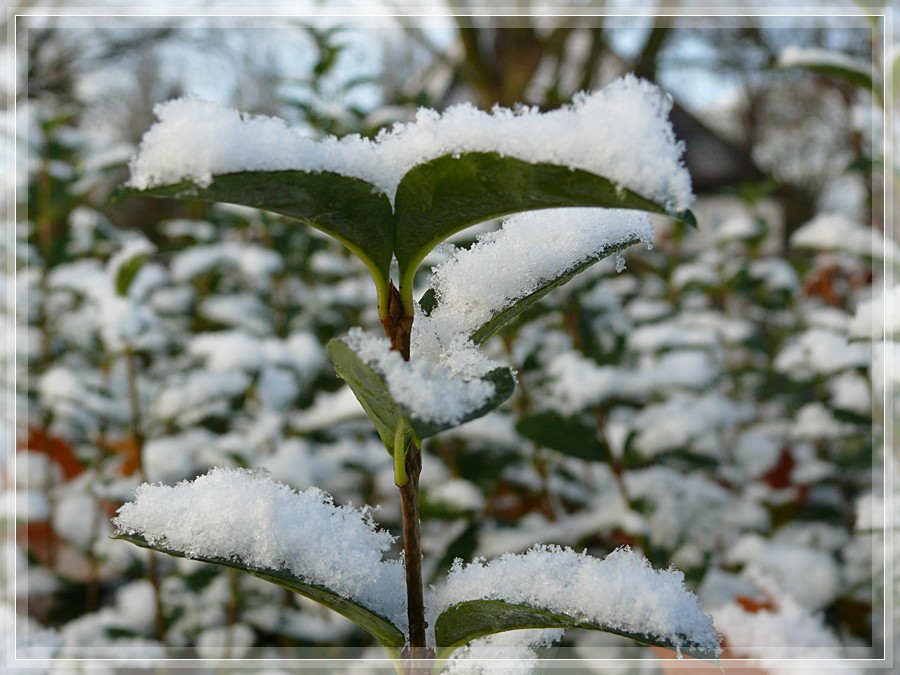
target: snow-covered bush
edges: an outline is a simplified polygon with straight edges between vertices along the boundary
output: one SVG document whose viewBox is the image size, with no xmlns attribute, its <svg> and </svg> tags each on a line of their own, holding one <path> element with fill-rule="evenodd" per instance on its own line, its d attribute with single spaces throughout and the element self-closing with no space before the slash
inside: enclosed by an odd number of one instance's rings
<svg viewBox="0 0 900 675">
<path fill-rule="evenodd" d="M 641 210 L 677 212 L 691 203 L 660 93 L 628 80 L 554 115 L 527 111 L 429 113 L 376 139 L 302 140 L 277 120 L 252 118 L 192 100 L 168 103 L 133 167 L 133 186 L 185 199 L 191 208 L 140 236 L 103 218 L 87 188 L 97 182 L 78 158 L 77 132 L 62 119 L 36 120 L 47 142 L 34 148 L 31 220 L 17 226 L 20 439 L 14 475 L 17 544 L 10 544 L 22 609 L 19 655 L 134 659 L 315 656 L 380 658 L 379 641 L 398 662 L 409 639 L 404 516 L 395 488 L 418 481 L 424 641 L 448 672 L 470 672 L 479 659 L 500 658 L 517 666 L 554 644 L 589 659 L 644 654 L 632 640 L 709 654 L 716 631 L 724 635 L 725 654 L 753 660 L 877 655 L 881 625 L 882 495 L 871 464 L 886 452 L 880 421 L 897 376 L 889 371 L 898 331 L 883 308 L 896 305 L 896 288 L 879 294 L 879 268 L 896 253 L 853 214 L 824 212 L 797 229 L 783 256 L 761 245 L 769 226 L 750 203 L 742 216 L 715 225 L 714 247 L 693 250 L 689 230 L 660 218 L 655 236 Z M 624 127 L 589 128 L 594 115 L 618 96 L 629 117 Z M 176 554 L 164 557 L 111 538 L 113 517 L 124 537 Z M 386 338 L 364 329 L 381 322 Z M 626 246 L 653 242 L 627 256 Z"/>
<path fill-rule="evenodd" d="M 613 253 L 620 271 L 625 265 L 620 250 L 653 237 L 646 210 L 690 220 L 690 180 L 679 158 L 682 151 L 665 119 L 670 105 L 656 88 L 629 76 L 554 112 L 494 110 L 490 115 L 462 105 L 438 114 L 422 109 L 413 123 L 398 125 L 371 141 L 356 137 L 311 141 L 272 118 L 248 117 L 196 100 L 179 100 L 157 107 L 159 123 L 146 134 L 131 168 L 130 193 L 236 203 L 287 215 L 334 237 L 363 262 L 373 278 L 383 338 L 357 327 L 327 343 L 328 355 L 373 424 L 389 456 L 401 498 L 402 561 L 381 560 L 393 539 L 376 528 L 368 512 L 346 513 L 316 492 L 296 493 L 262 475 L 220 469 L 175 487 L 144 485 L 114 518 L 120 536 L 146 547 L 242 569 L 318 601 L 355 621 L 384 645 L 400 670 L 416 669 L 415 661 L 435 659 L 436 669 L 457 648 L 494 633 L 518 629 L 579 627 L 610 631 L 701 656 L 718 654 L 718 636 L 676 572 L 654 572 L 626 549 L 601 560 L 555 546 L 465 569 L 428 595 L 423 587 L 419 495 L 423 440 L 495 410 L 513 393 L 515 374 L 479 347 L 548 292 Z M 420 301 L 414 301 L 417 268 L 438 244 L 473 225 L 514 212 L 520 214 L 434 269 Z M 179 383 L 156 417 L 171 418 L 241 391 L 246 384 L 215 379 Z M 220 333 L 190 349 L 225 369 L 245 370 L 256 365 L 248 339 Z M 219 316 L 245 318 L 250 311 L 231 310 Z M 568 575 L 576 581 L 570 595 L 560 580 Z M 262 398 L 273 384 L 260 379 L 257 385 Z M 516 592 L 531 577 L 535 593 Z M 595 599 L 579 587 L 603 587 Z M 396 259 L 398 285 L 390 275 Z M 204 269 L 203 260 L 183 267 Z"/>
</svg>

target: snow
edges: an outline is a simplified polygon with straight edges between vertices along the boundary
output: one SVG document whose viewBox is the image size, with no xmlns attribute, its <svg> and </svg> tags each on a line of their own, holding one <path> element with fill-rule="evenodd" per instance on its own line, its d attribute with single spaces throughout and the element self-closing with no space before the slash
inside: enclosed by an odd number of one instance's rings
<svg viewBox="0 0 900 675">
<path fill-rule="evenodd" d="M 280 368 L 266 367 L 261 372 L 259 377 L 257 395 L 265 408 L 282 411 L 287 411 L 300 392 L 295 376 L 287 370 Z"/>
<path fill-rule="evenodd" d="M 92 428 L 96 423 L 98 416 L 106 418 L 117 415 L 120 411 L 115 403 L 102 394 L 102 386 L 97 377 L 91 377 L 86 373 L 70 369 L 64 366 L 57 365 L 50 368 L 38 379 L 37 388 L 41 404 L 52 410 L 58 418 L 86 428 Z"/>
<path fill-rule="evenodd" d="M 300 432 L 306 432 L 324 429 L 329 429 L 340 423 L 349 419 L 364 418 L 365 413 L 352 391 L 348 388 L 343 388 L 335 392 L 318 392 L 311 407 L 297 412 L 291 419 L 291 426 Z"/>
<path fill-rule="evenodd" d="M 0 608 L 0 627 L 5 638 L 0 645 L 0 660 L 12 670 L 12 663 L 21 668 L 26 662 L 32 672 L 51 672 L 59 666 L 53 660 L 62 644 L 62 638 L 57 630 L 43 626 L 30 616 L 18 613 L 15 603 L 4 601 Z"/>
<path fill-rule="evenodd" d="M 188 353 L 202 358 L 207 368 L 215 372 L 225 372 L 233 370 L 252 372 L 261 368 L 265 361 L 261 341 L 257 338 L 239 330 L 227 330 L 215 332 L 198 334 L 192 337 L 188 346 Z"/>
<path fill-rule="evenodd" d="M 455 604 L 478 599 L 489 599 L 530 606 L 652 639 L 669 641 L 679 649 L 692 647 L 718 652 L 719 640 L 710 618 L 701 611 L 694 595 L 685 588 L 683 574 L 673 570 L 657 571 L 641 556 L 626 548 L 617 549 L 601 559 L 566 548 L 538 545 L 523 554 L 505 554 L 489 562 L 479 559 L 465 566 L 459 560 L 455 561 L 444 585 L 432 590 L 427 604 L 430 615 L 434 617 Z"/>
<path fill-rule="evenodd" d="M 850 437 L 856 436 L 860 431 L 853 425 L 839 422 L 824 404 L 818 402 L 813 402 L 804 405 L 796 412 L 793 425 L 791 429 L 791 435 L 793 439 L 814 440 L 827 440 L 835 438 Z"/>
<path fill-rule="evenodd" d="M 152 346 L 154 338 L 152 329 L 157 325 L 156 317 L 152 310 L 141 302 L 142 295 L 164 282 L 164 271 L 157 266 L 146 265 L 134 278 L 124 294 L 119 294 L 116 288 L 116 281 L 122 267 L 130 261 L 153 252 L 153 247 L 144 237 L 132 237 L 109 260 L 104 268 L 95 260 L 87 259 L 58 266 L 50 273 L 49 282 L 54 289 L 67 289 L 90 300 L 95 307 L 85 309 L 83 315 L 57 310 L 64 320 L 68 317 L 73 323 L 66 325 L 68 334 L 87 332 L 89 342 L 95 338 L 92 331 L 98 330 L 107 349 L 114 353 L 120 352 L 127 346 L 148 348 Z"/>
<path fill-rule="evenodd" d="M 209 660 L 222 659 L 234 659 L 247 658 L 250 649 L 255 641 L 255 634 L 250 627 L 242 623 L 237 623 L 227 626 L 216 626 L 205 629 L 199 636 L 197 640 L 197 651 L 200 658 Z"/>
<path fill-rule="evenodd" d="M 800 281 L 798 275 L 789 262 L 781 258 L 771 257 L 751 261 L 748 269 L 750 276 L 761 281 L 768 288 L 775 291 L 785 291 L 792 292 L 797 290 L 800 286 Z"/>
<path fill-rule="evenodd" d="M 442 673 L 449 675 L 526 675 L 535 671 L 539 665 L 537 649 L 549 647 L 563 638 L 564 631 L 560 629 L 530 629 L 496 634 L 477 639 L 455 651 L 447 662 Z"/>
<path fill-rule="evenodd" d="M 687 209 L 692 201 L 690 178 L 682 162 L 683 144 L 676 141 L 667 117 L 673 102 L 654 85 L 629 75 L 613 82 L 598 92 L 578 94 L 571 105 L 542 114 L 537 108 L 495 109 L 488 114 L 469 104 L 458 104 L 441 113 L 426 109 L 419 110 L 413 121 L 380 133 L 374 142 L 357 136 L 312 140 L 289 128 L 284 121 L 270 117 L 246 115 L 202 100 L 184 98 L 157 105 L 154 110 L 159 120 L 143 137 L 137 156 L 132 160 L 130 185 L 141 190 L 188 180 L 207 187 L 217 174 L 244 171 L 329 171 L 371 182 L 392 200 L 400 180 L 411 168 L 441 156 L 467 152 L 494 152 L 533 163 L 552 163 L 593 172 L 675 210 Z"/>
<path fill-rule="evenodd" d="M 774 430 L 761 427 L 752 427 L 742 432 L 738 438 L 733 449 L 734 457 L 751 478 L 759 478 L 771 469 L 777 462 L 780 457 L 783 441 Z"/>
<path fill-rule="evenodd" d="M 547 396 L 547 405 L 564 414 L 571 414 L 619 394 L 623 386 L 621 372 L 618 368 L 610 366 L 599 366 L 576 351 L 564 351 L 552 359 L 546 366 L 546 371 L 550 379 Z"/>
<path fill-rule="evenodd" d="M 723 450 L 714 442 L 704 442 L 705 438 L 729 429 L 752 419 L 754 411 L 752 406 L 738 403 L 712 390 L 697 397 L 677 392 L 663 402 L 651 404 L 642 409 L 634 416 L 633 425 L 637 432 L 633 443 L 642 456 L 649 458 L 665 452 L 684 448 L 696 455 L 711 454 L 718 458 Z"/>
<path fill-rule="evenodd" d="M 695 263 L 686 263 L 679 265 L 673 273 L 671 281 L 673 288 L 680 291 L 692 285 L 715 287 L 719 285 L 720 281 L 718 270 L 713 266 L 703 261 Z"/>
<path fill-rule="evenodd" d="M 199 305 L 199 313 L 205 318 L 223 325 L 242 329 L 252 334 L 261 336 L 271 334 L 271 321 L 272 309 L 258 295 L 250 293 L 236 293 L 234 294 L 219 294 L 207 296 Z"/>
<path fill-rule="evenodd" d="M 649 541 L 652 546 L 676 551 L 685 544 L 701 547 L 705 550 L 717 550 L 736 526 L 735 519 L 740 517 L 727 491 L 721 486 L 700 475 L 680 472 L 663 466 L 652 466 L 640 470 L 630 471 L 625 474 L 625 481 L 630 499 L 652 505 L 652 510 L 645 515 L 649 533 Z"/>
<path fill-rule="evenodd" d="M 462 510 L 473 511 L 479 511 L 484 505 L 484 497 L 477 487 L 470 482 L 463 479 L 451 478 L 446 478 L 427 485 L 427 495 L 428 501 Z"/>
<path fill-rule="evenodd" d="M 835 250 L 863 256 L 869 256 L 879 259 L 895 259 L 893 241 L 885 242 L 883 234 L 871 228 L 857 222 L 840 213 L 821 213 L 800 227 L 791 235 L 790 242 L 792 246 L 820 250 Z"/>
<path fill-rule="evenodd" d="M 273 251 L 243 242 L 226 241 L 205 245 L 198 245 L 185 249 L 174 256 L 171 263 L 171 276 L 176 281 L 186 281 L 208 272 L 218 266 L 225 265 L 235 268 L 258 291 L 266 291 L 271 287 L 271 277 L 281 271 L 283 267 L 282 257 Z"/>
<path fill-rule="evenodd" d="M 147 440 L 143 449 L 142 460 L 145 473 L 144 478 L 151 482 L 173 483 L 194 475 L 200 463 L 198 458 L 204 449 L 213 445 L 216 438 L 214 434 L 206 429 L 198 427 L 188 429 L 176 435 L 156 437 Z"/>
<path fill-rule="evenodd" d="M 448 342 L 457 334 L 470 335 L 499 312 L 583 263 L 593 259 L 599 259 L 618 248 L 640 242 L 649 243 L 653 235 L 648 215 L 633 211 L 571 208 L 522 213 L 506 220 L 501 229 L 480 236 L 471 248 L 454 250 L 447 261 L 433 269 L 428 283 L 436 294 L 438 304 L 429 317 L 418 317 L 413 328 L 413 353 L 446 350 Z"/>
<path fill-rule="evenodd" d="M 307 583 L 324 587 L 343 597 L 360 603 L 401 627 L 404 623 L 405 609 L 401 565 L 382 560 L 382 554 L 390 548 L 394 539 L 388 532 L 376 529 L 370 510 L 335 505 L 331 497 L 315 487 L 298 493 L 286 485 L 271 480 L 264 470 L 217 468 L 191 482 L 183 481 L 174 486 L 143 484 L 136 489 L 135 500 L 122 505 L 113 521 L 119 533 L 140 534 L 152 544 L 182 552 L 188 557 L 213 557 L 237 560 L 252 568 L 286 571 Z"/>
<path fill-rule="evenodd" d="M 763 609 L 759 611 L 749 611 L 735 601 L 712 611 L 715 623 L 725 637 L 731 656 L 750 660 L 750 664 L 772 672 L 802 673 L 811 675 L 822 672 L 823 664 L 809 665 L 802 660 L 839 660 L 846 657 L 838 639 L 823 623 L 820 617 L 814 615 L 793 600 L 791 595 L 782 591 L 782 586 L 758 571 L 751 571 L 748 575 L 756 586 L 760 587 L 767 598 L 778 598 L 775 609 Z M 860 672 L 845 662 L 840 666 L 840 672 L 849 674 Z M 833 663 L 823 666 L 826 670 L 839 664 Z M 789 666 L 781 660 L 790 659 Z"/>
<path fill-rule="evenodd" d="M 811 328 L 801 333 L 792 336 L 775 358 L 774 364 L 777 371 L 800 381 L 810 379 L 822 375 L 832 375 L 848 369 L 867 367 L 871 360 L 871 346 L 860 342 L 849 342 L 845 336 L 831 330 L 820 328 Z"/>
<path fill-rule="evenodd" d="M 160 229 L 169 237 L 174 239 L 181 238 L 189 238 L 199 242 L 208 242 L 216 238 L 217 234 L 216 227 L 210 222 L 203 220 L 195 220 L 178 218 L 161 221 L 159 225 Z"/>
<path fill-rule="evenodd" d="M 100 327 L 100 334 L 107 349 L 114 353 L 119 353 L 129 347 L 139 346 L 156 323 L 156 318 L 152 311 L 147 307 L 134 301 L 131 297 L 125 297 L 114 294 L 109 287 L 108 292 L 104 292 L 97 298 Z"/>
<path fill-rule="evenodd" d="M 878 339 L 885 336 L 889 339 L 896 335 L 900 334 L 900 285 L 896 285 L 886 291 L 878 297 L 860 303 L 852 320 L 849 331 L 851 337 L 867 339 Z"/>
<path fill-rule="evenodd" d="M 729 216 L 715 229 L 714 234 L 716 239 L 721 242 L 725 242 L 733 240 L 742 240 L 753 239 L 762 236 L 765 232 L 764 227 L 760 220 L 745 212 L 739 212 Z"/>
<path fill-rule="evenodd" d="M 884 498 L 882 496 L 871 494 L 864 494 L 858 500 L 856 504 L 856 519 L 855 530 L 859 532 L 875 531 L 879 531 L 885 528 L 886 521 L 885 517 L 886 509 Z"/>
<path fill-rule="evenodd" d="M 148 579 L 138 579 L 125 584 L 116 590 L 115 599 L 115 606 L 118 612 L 137 628 L 148 635 L 152 632 L 155 618 L 154 591 L 153 586 Z"/>
<path fill-rule="evenodd" d="M 785 541 L 768 540 L 755 533 L 743 535 L 725 554 L 725 563 L 731 565 L 743 564 L 750 573 L 763 573 L 783 590 L 777 597 L 781 599 L 790 598 L 803 608 L 814 611 L 824 608 L 836 598 L 841 589 L 841 571 L 832 552 L 807 546 L 785 537 Z"/>
<path fill-rule="evenodd" d="M 55 656 L 58 660 L 90 657 L 94 659 L 109 659 L 105 665 L 111 669 L 117 667 L 122 668 L 126 662 L 130 668 L 140 668 L 142 659 L 155 661 L 166 658 L 166 647 L 155 640 L 137 636 L 131 637 L 135 629 L 126 618 L 112 608 L 106 607 L 97 612 L 84 614 L 66 624 L 61 630 L 63 641 L 61 649 Z"/>
<path fill-rule="evenodd" d="M 219 373 L 206 371 L 190 371 L 169 384 L 157 397 L 151 405 L 151 415 L 154 419 L 163 421 L 176 420 L 184 426 L 188 426 L 197 422 L 210 415 L 227 413 L 230 408 L 229 398 L 244 392 L 250 384 L 250 378 L 243 373 L 232 371 Z"/>
<path fill-rule="evenodd" d="M 495 392 L 494 384 L 481 378 L 499 365 L 490 361 L 469 342 L 459 339 L 453 341 L 447 352 L 440 354 L 438 362 L 424 359 L 404 361 L 399 352 L 393 351 L 387 338 L 368 333 L 359 328 L 352 328 L 343 340 L 363 361 L 382 375 L 392 397 L 418 419 L 439 423 L 457 424 L 467 415 L 484 405 Z"/>
<path fill-rule="evenodd" d="M 68 490 L 55 500 L 52 516 L 54 531 L 58 533 L 66 540 L 82 551 L 90 551 L 93 543 L 99 534 L 105 534 L 108 527 L 105 515 L 101 513 L 98 502 L 95 497 L 86 491 L 79 491 L 70 485 Z"/>
<path fill-rule="evenodd" d="M 871 383 L 862 375 L 855 371 L 848 371 L 832 377 L 826 384 L 830 395 L 830 404 L 835 409 L 852 411 L 861 415 L 869 415 L 872 411 Z"/>
<path fill-rule="evenodd" d="M 264 354 L 275 364 L 289 368 L 295 372 L 305 384 L 309 382 L 328 364 L 327 354 L 315 334 L 303 331 L 297 331 L 290 334 L 286 339 L 282 340 L 272 337 L 266 339 L 263 343 Z"/>
<path fill-rule="evenodd" d="M 700 313 L 682 312 L 680 316 L 672 319 L 639 326 L 629 333 L 627 337 L 628 345 L 630 349 L 641 352 L 654 353 L 667 349 L 684 348 L 712 348 L 720 344 L 716 333 L 697 320 Z"/>
</svg>

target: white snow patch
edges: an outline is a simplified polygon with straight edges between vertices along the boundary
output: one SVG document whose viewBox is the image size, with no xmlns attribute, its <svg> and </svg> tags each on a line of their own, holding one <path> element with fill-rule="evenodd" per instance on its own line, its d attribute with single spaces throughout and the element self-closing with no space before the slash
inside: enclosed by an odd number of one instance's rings
<svg viewBox="0 0 900 675">
<path fill-rule="evenodd" d="M 188 180 L 207 187 L 218 173 L 291 170 L 332 172 L 372 182 L 392 200 L 399 182 L 412 167 L 442 156 L 468 152 L 493 152 L 532 163 L 551 163 L 592 172 L 674 209 L 687 209 L 693 201 L 690 178 L 682 162 L 683 143 L 676 141 L 668 117 L 673 101 L 654 85 L 630 75 L 615 81 L 598 92 L 577 94 L 572 104 L 543 114 L 535 108 L 495 109 L 488 114 L 469 104 L 456 105 L 441 113 L 426 109 L 419 110 L 413 121 L 382 132 L 374 141 L 354 136 L 316 141 L 298 134 L 279 119 L 243 114 L 207 101 L 185 98 L 160 104 L 153 110 L 160 121 L 145 134 L 136 157 L 132 160 L 130 185 L 141 190 Z"/>
<path fill-rule="evenodd" d="M 259 370 L 264 362 L 263 348 L 261 340 L 240 330 L 228 330 L 222 331 L 198 334 L 192 337 L 188 346 L 188 353 L 203 358 L 207 367 L 213 372 L 226 372 L 232 370 L 251 372 Z"/>
<path fill-rule="evenodd" d="M 702 612 L 694 595 L 685 588 L 683 574 L 673 570 L 655 571 L 645 559 L 627 548 L 617 549 L 602 559 L 557 546 L 536 546 L 523 554 L 505 554 L 489 562 L 479 558 L 465 566 L 456 560 L 444 585 L 432 589 L 427 604 L 432 619 L 451 606 L 471 600 L 490 599 L 542 609 L 648 638 L 669 641 L 678 648 L 694 648 L 719 653 L 719 639 L 710 618 Z"/>
<path fill-rule="evenodd" d="M 577 352 L 570 350 L 561 353 L 553 358 L 546 366 L 545 371 L 549 378 L 544 405 L 564 414 L 571 414 L 619 394 L 623 386 L 623 378 L 620 369 L 612 366 L 601 366 Z"/>
<path fill-rule="evenodd" d="M 748 269 L 750 276 L 761 281 L 768 288 L 772 290 L 795 291 L 800 287 L 800 279 L 791 264 L 782 258 L 770 257 L 750 261 Z"/>
<path fill-rule="evenodd" d="M 243 393 L 251 382 L 250 377 L 243 373 L 234 371 L 219 373 L 202 370 L 189 372 L 176 378 L 163 389 L 151 405 L 150 411 L 153 419 L 164 421 L 177 421 L 186 426 L 193 424 L 208 416 L 216 414 L 225 414 L 230 408 L 230 398 Z"/>
<path fill-rule="evenodd" d="M 813 611 L 823 608 L 837 596 L 841 588 L 841 571 L 832 553 L 789 542 L 773 541 L 754 533 L 745 535 L 727 551 L 725 558 L 727 564 L 744 564 L 750 573 L 762 571 L 768 577 L 775 581 L 785 591 L 778 595 L 778 599 L 791 598 L 801 606 Z"/>
<path fill-rule="evenodd" d="M 535 650 L 548 647 L 562 638 L 565 632 L 561 629 L 528 629 L 495 634 L 474 640 L 453 652 L 442 671 L 447 675 L 527 675 L 535 671 L 539 664 L 539 653 Z"/>
<path fill-rule="evenodd" d="M 821 328 L 810 328 L 803 332 L 792 337 L 775 357 L 774 365 L 776 370 L 797 380 L 807 380 L 819 375 L 832 375 L 848 369 L 866 367 L 871 361 L 871 345 L 860 342 L 849 342 L 845 336 L 834 331 Z"/>
<path fill-rule="evenodd" d="M 288 486 L 271 480 L 265 471 L 225 468 L 217 468 L 191 482 L 183 481 L 174 486 L 143 484 L 136 489 L 135 500 L 122 505 L 113 521 L 120 533 L 141 535 L 152 544 L 179 551 L 190 557 L 210 557 L 237 560 L 252 568 L 287 571 L 307 583 L 322 586 L 343 597 L 359 602 L 399 626 L 405 623 L 405 598 L 402 567 L 395 562 L 382 560 L 382 554 L 390 548 L 394 539 L 388 532 L 376 529 L 370 510 L 335 505 L 331 497 L 315 487 L 298 493 Z"/>
<path fill-rule="evenodd" d="M 588 261 L 601 258 L 613 251 L 640 242 L 650 243 L 654 232 L 647 215 L 636 211 L 572 208 L 525 212 L 506 220 L 501 229 L 482 235 L 470 249 L 455 249 L 448 260 L 432 270 L 430 285 L 435 291 L 438 303 L 430 316 L 417 318 L 412 335 L 414 351 L 445 350 L 455 334 L 470 335 L 496 315 L 543 286 Z M 437 337 L 437 343 L 430 340 L 431 334 Z"/>
<path fill-rule="evenodd" d="M 885 337 L 890 340 L 895 336 L 900 335 L 900 284 L 889 289 L 878 297 L 860 303 L 850 326 L 849 333 L 851 337 L 876 340 Z"/>
<path fill-rule="evenodd" d="M 147 441 L 143 450 L 143 465 L 146 473 L 145 478 L 152 483 L 160 482 L 170 484 L 194 475 L 200 463 L 198 458 L 205 450 L 214 445 L 217 437 L 210 431 L 201 427 L 194 427 L 176 435 L 152 438 Z"/>
<path fill-rule="evenodd" d="M 204 245 L 199 245 L 188 248 L 174 256 L 171 265 L 172 278 L 176 281 L 187 281 L 220 266 L 225 266 L 235 269 L 259 291 L 266 291 L 270 288 L 272 277 L 283 269 L 283 261 L 279 253 L 245 242 L 227 241 Z"/>
<path fill-rule="evenodd" d="M 484 405 L 495 392 L 494 384 L 481 378 L 499 365 L 489 360 L 468 341 L 457 339 L 449 346 L 450 351 L 441 354 L 438 362 L 423 359 L 404 361 L 399 352 L 393 351 L 387 338 L 368 333 L 359 328 L 352 328 L 343 340 L 362 360 L 381 374 L 393 398 L 409 410 L 414 417 L 426 421 L 441 423 L 457 424 L 468 414 Z"/>
<path fill-rule="evenodd" d="M 749 575 L 757 586 L 761 586 L 765 595 L 776 600 L 776 608 L 749 611 L 735 601 L 712 611 L 715 624 L 725 637 L 732 658 L 749 659 L 752 664 L 769 672 L 787 672 L 814 675 L 822 672 L 823 665 L 807 665 L 812 660 L 839 660 L 846 657 L 838 639 L 823 623 L 821 618 L 795 602 L 790 594 L 782 592 L 783 586 L 776 587 L 775 582 L 758 571 L 752 571 Z M 840 672 L 850 675 L 861 672 L 846 662 L 839 668 Z M 786 659 L 790 659 L 790 666 L 786 666 Z"/>
<path fill-rule="evenodd" d="M 793 246 L 818 250 L 836 250 L 858 255 L 890 260 L 896 259 L 896 246 L 893 241 L 885 239 L 884 234 L 847 217 L 840 213 L 821 213 L 800 227 L 791 235 L 790 242 Z"/>
<path fill-rule="evenodd" d="M 197 639 L 197 652 L 202 659 L 235 659 L 246 658 L 255 641 L 255 633 L 250 627 L 243 623 L 236 623 L 226 626 L 215 626 L 204 629 Z"/>
<path fill-rule="evenodd" d="M 765 230 L 759 219 L 752 216 L 750 214 L 741 212 L 734 214 L 727 218 L 716 228 L 714 233 L 717 240 L 723 242 L 734 240 L 744 240 L 753 239 L 764 234 Z"/>
<path fill-rule="evenodd" d="M 350 419 L 365 418 L 365 412 L 351 390 L 345 387 L 335 392 L 318 392 L 311 406 L 298 412 L 291 417 L 291 426 L 300 432 L 307 432 L 322 429 L 329 429 Z"/>
<path fill-rule="evenodd" d="M 825 440 L 856 436 L 859 432 L 855 425 L 843 423 L 836 419 L 826 406 L 819 402 L 813 402 L 805 405 L 797 411 L 790 433 L 792 438 L 802 440 Z"/>
</svg>

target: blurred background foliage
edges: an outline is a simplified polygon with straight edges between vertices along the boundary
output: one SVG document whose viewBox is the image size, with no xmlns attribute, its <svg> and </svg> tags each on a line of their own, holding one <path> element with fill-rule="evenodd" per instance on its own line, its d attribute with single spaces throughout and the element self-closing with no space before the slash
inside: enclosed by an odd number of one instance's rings
<svg viewBox="0 0 900 675">
<path fill-rule="evenodd" d="M 884 577 L 885 470 L 893 471 L 898 293 L 891 288 L 896 257 L 884 190 L 898 175 L 882 142 L 894 53 L 879 16 L 675 16 L 279 18 L 42 16 L 37 4 L 4 48 L 18 70 L 4 86 L 16 102 L 5 114 L 6 143 L 18 143 L 5 259 L 6 323 L 17 339 L 5 365 L 16 385 L 6 392 L 6 626 L 17 625 L 17 657 L 126 659 L 377 655 L 365 635 L 337 616 L 257 580 L 181 560 L 159 559 L 109 536 L 114 511 L 141 481 L 173 483 L 221 465 L 259 467 L 298 489 L 319 485 L 341 503 L 378 504 L 377 522 L 396 532 L 399 522 L 389 457 L 325 357 L 321 344 L 355 325 L 376 325 L 375 298 L 364 269 L 329 239 L 279 217 L 239 207 L 139 199 L 110 202 L 158 102 L 193 92 L 252 113 L 278 115 L 310 135 L 374 134 L 425 106 L 440 110 L 457 102 L 552 109 L 629 71 L 657 82 L 674 97 L 673 123 L 694 181 L 698 232 L 659 219 L 653 250 L 631 250 L 624 273 L 602 263 L 550 295 L 487 345 L 519 372 L 518 392 L 501 410 L 428 442 L 422 486 L 426 575 L 435 580 L 454 561 L 553 542 L 603 555 L 623 543 L 640 550 L 658 567 L 677 566 L 714 617 L 733 655 L 748 658 L 879 658 L 892 627 L 883 612 L 896 581 Z M 632 645 L 607 636 L 571 634 L 564 643 L 573 657 L 635 656 Z M 854 67 L 779 67 L 788 47 L 821 50 Z M 129 326 L 110 325 L 115 302 L 133 303 L 140 320 Z M 627 668 L 654 671 L 662 664 L 649 659 Z M 121 260 L 137 241 L 145 254 Z"/>
</svg>

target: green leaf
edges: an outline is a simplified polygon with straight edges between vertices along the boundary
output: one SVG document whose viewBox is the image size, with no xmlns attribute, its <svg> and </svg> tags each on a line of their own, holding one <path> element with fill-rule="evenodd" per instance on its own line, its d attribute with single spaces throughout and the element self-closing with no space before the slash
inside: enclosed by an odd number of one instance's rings
<svg viewBox="0 0 900 675">
<path fill-rule="evenodd" d="M 376 282 L 385 310 L 393 251 L 393 215 L 389 199 L 368 182 L 330 172 L 268 171 L 264 172 L 242 172 L 217 175 L 209 186 L 204 188 L 189 182 L 143 190 L 129 188 L 118 190 L 115 199 L 131 196 L 188 199 L 236 204 L 260 209 L 294 218 L 335 238 L 348 248 L 366 264 Z"/>
<path fill-rule="evenodd" d="M 337 376 L 346 381 L 369 418 L 373 423 L 383 443 L 391 454 L 393 449 L 395 431 L 403 419 L 398 406 L 394 401 L 382 377 L 369 366 L 339 337 L 329 341 L 326 347 L 329 357 L 334 365 Z"/>
<path fill-rule="evenodd" d="M 115 281 L 115 285 L 116 293 L 120 296 L 126 296 L 130 287 L 132 282 L 141 268 L 150 258 L 150 253 L 145 253 L 134 257 L 128 260 L 119 267 Z"/>
<path fill-rule="evenodd" d="M 871 73 L 823 60 L 822 62 L 811 62 L 793 64 L 785 66 L 781 66 L 782 69 L 789 69 L 800 68 L 819 73 L 838 77 L 854 85 L 865 89 L 877 95 L 880 95 L 880 87 L 873 77 Z"/>
<path fill-rule="evenodd" d="M 502 367 L 492 370 L 481 378 L 494 384 L 495 392 L 481 407 L 469 412 L 458 423 L 425 421 L 415 417 L 409 409 L 394 400 L 382 375 L 362 360 L 343 340 L 336 338 L 328 342 L 327 349 L 338 376 L 345 380 L 374 424 L 384 445 L 391 454 L 395 444 L 395 433 L 401 423 L 411 432 L 406 440 L 420 440 L 484 415 L 493 410 L 506 400 L 514 391 L 515 381 L 510 370 Z"/>
<path fill-rule="evenodd" d="M 676 649 L 674 644 L 664 640 L 621 630 L 609 625 L 588 621 L 581 621 L 572 617 L 533 607 L 496 600 L 472 600 L 453 605 L 440 614 L 435 623 L 435 634 L 439 658 L 446 658 L 455 649 L 475 639 L 496 633 L 523 629 L 574 628 L 601 631 L 630 638 L 644 644 Z M 681 652 L 694 657 L 715 660 L 717 655 L 682 645 Z M 680 636 L 685 645 L 691 644 L 690 636 Z"/>
<path fill-rule="evenodd" d="M 548 164 L 535 164 L 493 153 L 473 152 L 456 155 L 446 155 L 415 167 L 404 176 L 398 187 L 395 202 L 396 231 L 395 252 L 399 265 L 401 289 L 410 288 L 415 271 L 422 259 L 439 243 L 460 230 L 492 218 L 523 211 L 559 207 L 596 207 L 637 209 L 669 215 L 695 225 L 691 212 L 669 214 L 664 207 L 629 190 L 618 187 L 610 180 L 583 170 Z"/>
<path fill-rule="evenodd" d="M 405 637 L 399 629 L 382 616 L 360 604 L 343 597 L 324 587 L 308 583 L 284 571 L 249 567 L 238 561 L 215 557 L 195 556 L 187 556 L 184 552 L 170 549 L 150 543 L 140 535 L 128 534 L 118 534 L 113 538 L 125 540 L 142 547 L 177 557 L 183 557 L 235 569 L 278 585 L 315 601 L 346 617 L 368 632 L 387 648 L 393 658 L 397 658 L 405 643 Z"/>
<path fill-rule="evenodd" d="M 588 461 L 601 461 L 608 457 L 608 450 L 598 437 L 596 426 L 577 416 L 564 417 L 557 412 L 550 411 L 522 417 L 516 424 L 516 431 L 538 445 L 572 457 Z"/>
<path fill-rule="evenodd" d="M 638 236 L 634 238 L 607 248 L 599 255 L 566 270 L 556 277 L 546 280 L 537 288 L 494 315 L 486 322 L 474 330 L 469 337 L 475 345 L 482 345 L 489 338 L 504 327 L 554 289 L 564 284 L 599 261 L 640 242 Z M 433 289 L 428 289 L 419 302 L 420 307 L 426 315 L 430 315 L 439 302 Z"/>
</svg>

